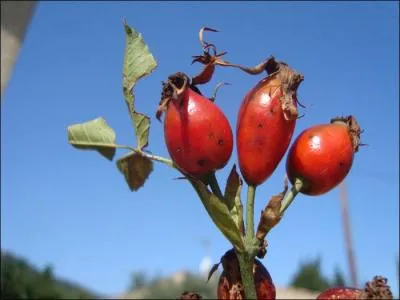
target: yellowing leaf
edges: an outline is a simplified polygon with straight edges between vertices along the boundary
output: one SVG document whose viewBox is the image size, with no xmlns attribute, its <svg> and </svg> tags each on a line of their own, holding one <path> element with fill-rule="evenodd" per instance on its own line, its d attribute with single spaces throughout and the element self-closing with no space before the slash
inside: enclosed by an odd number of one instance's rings
<svg viewBox="0 0 400 300">
<path fill-rule="evenodd" d="M 139 154 L 135 152 L 132 152 L 117 161 L 117 166 L 120 171 L 124 176 L 126 181 L 128 184 L 131 191 L 136 191 L 143 186 L 149 175 L 153 169 L 153 163 L 150 159 Z"/>
</svg>

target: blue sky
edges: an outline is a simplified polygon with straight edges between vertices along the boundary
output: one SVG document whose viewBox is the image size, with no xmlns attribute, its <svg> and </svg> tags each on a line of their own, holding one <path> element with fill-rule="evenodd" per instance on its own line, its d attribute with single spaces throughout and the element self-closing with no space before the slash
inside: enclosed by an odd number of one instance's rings
<svg viewBox="0 0 400 300">
<path fill-rule="evenodd" d="M 230 246 L 217 230 L 189 185 L 183 181 L 171 180 L 179 174 L 159 163 L 145 186 L 135 193 L 130 192 L 116 166 L 96 153 L 75 150 L 67 142 L 67 126 L 102 116 L 116 132 L 118 143 L 134 145 L 135 140 L 121 90 L 121 73 L 125 40 L 121 19 L 125 15 L 129 24 L 142 33 L 158 63 L 155 73 L 139 82 L 136 88 L 137 108 L 152 117 L 149 148 L 153 153 L 168 156 L 163 139 L 162 125 L 153 117 L 160 97 L 161 83 L 171 72 L 182 71 L 192 75 L 199 71 L 200 65 L 190 65 L 191 56 L 201 53 L 197 32 L 203 26 L 218 28 L 221 33 L 207 33 L 207 39 L 215 43 L 220 51 L 227 50 L 226 60 L 252 66 L 272 54 L 303 73 L 305 79 L 299 89 L 299 99 L 310 108 L 301 110 L 307 115 L 298 121 L 295 136 L 311 125 L 328 122 L 332 116 L 354 114 L 365 131 L 361 139 L 369 146 L 362 147 L 346 180 L 349 193 L 351 222 L 359 276 L 361 284 L 377 274 L 386 275 L 398 295 L 395 260 L 399 253 L 399 139 L 398 4 L 394 2 L 203 2 L 117 2 L 42 2 L 38 7 L 2 102 L 1 131 L 1 247 L 13 251 L 41 267 L 51 262 L 57 275 L 72 279 L 97 291 L 111 294 L 120 293 L 128 286 L 130 272 L 144 270 L 150 275 L 166 275 L 182 269 L 197 271 L 202 256 L 210 255 L 215 262 Z M 301 261 L 321 255 L 323 272 L 331 276 L 336 265 L 348 274 L 340 212 L 339 191 L 335 189 L 320 197 L 298 196 L 282 222 L 270 233 L 268 253 L 264 261 L 277 285 L 286 285 Z M 210 84 L 201 89 L 209 95 L 217 82 L 226 81 L 233 85 L 220 89 L 217 100 L 234 128 L 241 99 L 264 75 L 250 76 L 237 70 L 219 68 Z M 256 217 L 271 195 L 281 191 L 285 157 L 273 176 L 257 190 Z M 217 175 L 222 185 L 237 156 L 234 152 L 226 168 Z M 209 239 L 212 244 L 208 253 L 202 246 L 201 239 Z"/>
</svg>

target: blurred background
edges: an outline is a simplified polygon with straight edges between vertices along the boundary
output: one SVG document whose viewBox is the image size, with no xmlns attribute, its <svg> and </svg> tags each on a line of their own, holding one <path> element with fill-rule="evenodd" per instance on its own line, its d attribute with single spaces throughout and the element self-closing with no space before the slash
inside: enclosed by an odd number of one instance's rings
<svg viewBox="0 0 400 300">
<path fill-rule="evenodd" d="M 328 122 L 333 116 L 354 114 L 363 128 L 362 142 L 369 144 L 356 154 L 353 166 L 343 185 L 320 197 L 298 196 L 280 224 L 270 234 L 268 252 L 262 262 L 268 269 L 278 289 L 278 298 L 312 298 L 320 291 L 332 286 L 362 286 L 375 275 L 386 276 L 396 297 L 399 293 L 399 2 L 72 2 L 15 2 L 1 1 L 1 296 L 24 298 L 177 298 L 184 290 L 197 291 L 205 298 L 214 298 L 218 273 L 206 282 L 208 270 L 231 247 L 212 223 L 195 193 L 186 182 L 173 179 L 180 175 L 163 165 L 157 164 L 148 181 L 139 191 L 131 193 L 114 162 L 109 162 L 96 153 L 75 150 L 67 143 L 67 126 L 102 116 L 116 132 L 118 143 L 135 145 L 134 135 L 122 93 L 122 67 L 125 42 L 122 18 L 142 34 L 159 65 L 153 74 L 141 80 L 135 88 L 137 109 L 152 117 L 149 150 L 160 155 L 169 156 L 163 140 L 162 124 L 153 117 L 160 98 L 161 83 L 169 74 L 180 71 L 193 75 L 200 71 L 201 65 L 190 65 L 192 55 L 202 54 L 197 33 L 204 26 L 220 29 L 220 33 L 207 33 L 206 40 L 215 43 L 219 51 L 229 51 L 225 58 L 231 62 L 252 66 L 273 55 L 301 72 L 305 78 L 299 89 L 299 100 L 308 107 L 300 111 L 306 115 L 297 122 L 294 137 L 309 126 Z M 212 81 L 201 90 L 209 96 L 219 81 L 232 83 L 219 91 L 217 102 L 235 129 L 237 111 L 243 96 L 265 75 L 251 76 L 234 69 L 218 68 Z M 255 212 L 261 211 L 271 196 L 281 191 L 285 157 L 271 178 L 257 190 Z M 225 169 L 216 174 L 223 187 L 229 171 L 237 159 L 235 152 Z"/>
</svg>

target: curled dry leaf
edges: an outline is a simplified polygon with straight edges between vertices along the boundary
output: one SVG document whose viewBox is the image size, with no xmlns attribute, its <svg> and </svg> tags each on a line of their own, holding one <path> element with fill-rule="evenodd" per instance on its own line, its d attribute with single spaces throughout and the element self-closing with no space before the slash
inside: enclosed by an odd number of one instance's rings
<svg viewBox="0 0 400 300">
<path fill-rule="evenodd" d="M 261 258 L 265 256 L 267 243 L 265 240 L 266 235 L 272 228 L 278 224 L 281 219 L 280 213 L 282 201 L 288 189 L 288 180 L 285 176 L 284 184 L 284 188 L 282 192 L 274 196 L 272 196 L 265 209 L 261 213 L 261 215 L 256 234 L 256 238 L 260 241 L 260 250 L 257 256 Z"/>
<path fill-rule="evenodd" d="M 136 191 L 143 186 L 150 174 L 153 170 L 153 162 L 148 158 L 140 154 L 135 152 L 131 152 L 118 160 L 117 162 L 117 166 L 120 171 L 124 176 L 127 183 L 131 191 Z"/>
</svg>

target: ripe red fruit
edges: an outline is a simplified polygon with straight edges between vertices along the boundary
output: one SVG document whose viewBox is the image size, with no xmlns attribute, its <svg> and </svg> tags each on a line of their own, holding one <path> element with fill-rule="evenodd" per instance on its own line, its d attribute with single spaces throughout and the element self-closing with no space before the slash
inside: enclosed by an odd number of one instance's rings
<svg viewBox="0 0 400 300">
<path fill-rule="evenodd" d="M 325 291 L 320 294 L 316 299 L 347 299 L 351 300 L 360 299 L 393 299 L 393 296 L 389 286 L 387 284 L 387 279 L 383 277 L 379 276 L 375 276 L 372 281 L 366 283 L 364 289 L 348 288 L 332 288 Z"/>
<path fill-rule="evenodd" d="M 237 147 L 239 164 L 242 175 L 247 183 L 253 185 L 258 185 L 262 183 L 273 173 L 286 151 L 292 137 L 298 115 L 297 110 L 297 101 L 296 92 L 299 85 L 303 79 L 303 76 L 293 71 L 286 64 L 273 62 L 276 64 L 276 71 L 272 74 L 262 80 L 254 87 L 249 91 L 243 100 L 238 115 L 238 120 L 236 133 L 237 139 Z"/>
<path fill-rule="evenodd" d="M 223 267 L 223 271 L 220 276 L 217 291 L 217 299 L 245 299 L 244 291 L 241 279 L 239 264 L 239 262 L 233 249 L 225 253 L 221 260 Z M 271 277 L 267 270 L 259 260 L 255 259 L 253 270 L 254 270 L 254 277 L 257 299 L 276 299 L 276 290 Z"/>
<path fill-rule="evenodd" d="M 164 123 L 164 135 L 167 148 L 172 159 L 177 166 L 190 175 L 197 177 L 201 176 L 224 167 L 228 161 L 232 153 L 233 147 L 233 134 L 229 122 L 221 110 L 211 101 L 193 90 L 188 84 L 189 80 L 187 76 L 182 73 L 178 73 L 169 77 L 168 83 L 164 84 L 163 95 L 163 101 L 167 102 L 160 105 L 166 109 Z"/>
<path fill-rule="evenodd" d="M 302 179 L 305 184 L 301 190 L 302 193 L 309 195 L 320 195 L 329 191 L 338 185 L 346 177 L 350 170 L 353 162 L 354 153 L 359 150 L 361 130 L 356 120 L 352 115 L 345 118 L 338 118 L 332 119 L 330 124 L 315 125 L 303 131 L 297 138 L 289 150 L 286 166 L 287 174 L 290 181 L 293 184 L 297 178 Z"/>
</svg>

